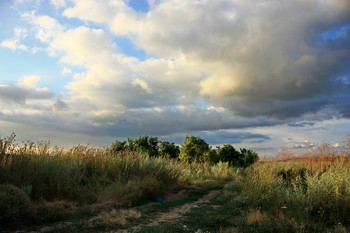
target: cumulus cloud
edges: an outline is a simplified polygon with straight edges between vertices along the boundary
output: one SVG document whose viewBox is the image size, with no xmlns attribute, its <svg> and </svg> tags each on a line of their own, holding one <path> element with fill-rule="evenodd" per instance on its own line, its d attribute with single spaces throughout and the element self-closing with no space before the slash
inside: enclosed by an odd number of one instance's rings
<svg viewBox="0 0 350 233">
<path fill-rule="evenodd" d="M 77 28 L 66 31 L 59 34 L 54 37 L 52 42 L 50 45 L 50 49 L 54 51 L 63 51 L 63 56 L 60 60 L 65 63 L 77 66 L 83 66 L 87 65 L 91 69 L 96 63 L 101 65 L 105 63 L 105 66 L 112 65 L 106 60 L 108 55 L 113 55 L 116 51 L 116 47 L 111 44 L 111 37 L 102 30 L 100 29 L 92 29 L 82 26 Z M 104 60 L 98 60 L 102 58 Z"/>
<path fill-rule="evenodd" d="M 333 46 L 329 41 L 320 45 L 320 39 L 325 32 L 350 21 L 350 4 L 344 1 L 309 1 L 301 0 L 292 2 L 270 1 L 259 2 L 234 0 L 228 1 L 191 1 L 161 1 L 154 3 L 147 14 L 135 12 L 123 2 L 78 2 L 72 7 L 65 10 L 64 15 L 94 22 L 105 23 L 115 35 L 128 37 L 140 48 L 151 54 L 167 59 L 183 60 L 187 68 L 201 68 L 200 72 L 187 79 L 190 84 L 194 79 L 196 84 L 190 87 L 196 98 L 202 98 L 211 104 L 229 109 L 234 114 L 245 116 L 272 116 L 281 118 L 292 117 L 299 117 L 308 111 L 316 112 L 327 106 L 339 91 L 338 87 L 331 85 L 335 77 L 349 73 L 344 63 L 350 58 L 350 51 L 345 49 L 349 41 L 348 29 L 343 29 L 338 37 L 332 40 Z M 153 86 L 153 82 L 163 81 L 152 77 L 146 82 Z M 94 4 L 98 5 L 94 14 L 86 14 L 92 9 Z M 175 82 L 179 85 L 184 83 L 173 80 L 166 84 Z M 343 111 L 340 105 L 338 111 Z"/>
<path fill-rule="evenodd" d="M 33 25 L 34 27 L 35 33 L 35 37 L 41 41 L 42 42 L 47 43 L 51 41 L 57 35 L 63 32 L 63 27 L 55 18 L 45 15 L 36 15 L 36 11 L 32 11 L 30 12 L 26 12 L 21 15 L 22 18 Z"/>
</svg>

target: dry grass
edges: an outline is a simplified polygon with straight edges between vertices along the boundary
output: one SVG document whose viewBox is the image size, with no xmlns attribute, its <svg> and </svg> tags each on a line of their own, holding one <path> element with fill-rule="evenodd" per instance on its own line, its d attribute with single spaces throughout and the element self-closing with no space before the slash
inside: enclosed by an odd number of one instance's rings
<svg viewBox="0 0 350 233">
<path fill-rule="evenodd" d="M 259 209 L 249 211 L 246 215 L 246 222 L 248 225 L 260 223 L 264 222 L 266 218 L 266 215 Z"/>
<path fill-rule="evenodd" d="M 97 223 L 101 225 L 113 226 L 117 225 L 120 226 L 124 226 L 128 224 L 130 220 L 133 220 L 138 219 L 141 217 L 141 213 L 135 210 L 129 209 L 123 209 L 117 210 L 113 210 L 108 212 L 103 212 L 98 215 L 97 216 L 90 219 L 89 222 L 95 224 Z"/>
<path fill-rule="evenodd" d="M 339 151 L 338 156 L 333 156 L 332 152 L 328 157 L 326 153 L 331 147 L 323 145 L 320 149 L 315 148 L 316 153 L 312 155 L 286 158 L 275 161 L 267 161 L 259 162 L 238 175 L 235 180 L 226 186 L 225 193 L 227 196 L 231 196 L 235 208 L 239 208 L 241 212 L 246 218 L 244 223 L 260 229 L 255 232 L 301 232 L 347 232 L 350 227 L 350 222 L 348 215 L 350 208 L 350 157 L 342 156 L 347 151 Z"/>
<path fill-rule="evenodd" d="M 34 202 L 33 209 L 33 213 L 31 217 L 35 222 L 46 221 L 55 221 L 65 219 L 74 215 L 78 209 L 77 203 L 61 200 L 59 201 L 43 201 L 35 203 Z"/>
<path fill-rule="evenodd" d="M 120 206 L 120 203 L 113 201 L 106 201 L 104 202 L 96 203 L 89 205 L 85 205 L 83 208 L 87 209 L 92 212 L 99 212 L 109 210 L 113 208 L 116 208 Z"/>
</svg>

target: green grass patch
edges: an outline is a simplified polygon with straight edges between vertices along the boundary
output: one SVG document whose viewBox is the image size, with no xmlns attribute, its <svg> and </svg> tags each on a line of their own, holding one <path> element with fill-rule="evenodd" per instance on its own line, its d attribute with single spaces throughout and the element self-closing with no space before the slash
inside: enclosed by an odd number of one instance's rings
<svg viewBox="0 0 350 233">
<path fill-rule="evenodd" d="M 187 213 L 185 214 L 185 218 L 181 220 L 180 224 L 185 225 L 190 232 L 195 232 L 199 230 L 203 232 L 217 232 L 221 229 L 230 224 L 228 220 L 231 218 L 231 214 L 230 210 L 226 206 L 227 200 L 224 196 L 220 195 L 207 202 L 198 204 Z"/>
</svg>

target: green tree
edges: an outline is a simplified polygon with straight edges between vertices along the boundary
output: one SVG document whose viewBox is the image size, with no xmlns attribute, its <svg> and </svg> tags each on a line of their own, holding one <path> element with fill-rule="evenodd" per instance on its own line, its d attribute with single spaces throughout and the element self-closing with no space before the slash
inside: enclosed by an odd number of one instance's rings
<svg viewBox="0 0 350 233">
<path fill-rule="evenodd" d="M 187 162 L 192 163 L 190 162 L 198 161 L 202 160 L 203 155 L 209 151 L 210 149 L 209 145 L 202 138 L 193 136 L 188 134 L 185 138 L 184 142 L 180 149 L 180 159 Z"/>
<path fill-rule="evenodd" d="M 243 162 L 242 160 L 244 156 L 231 145 L 230 144 L 226 144 L 221 147 L 218 147 L 218 157 L 220 161 L 224 162 L 228 162 L 230 165 L 235 166 L 242 166 Z"/>
<path fill-rule="evenodd" d="M 243 148 L 242 150 L 241 148 L 241 153 L 243 156 L 243 160 L 242 158 L 243 162 L 242 165 L 243 167 L 247 167 L 253 164 L 259 160 L 258 152 L 257 154 L 256 152 L 252 150 L 248 150 Z"/>
<path fill-rule="evenodd" d="M 215 164 L 221 161 L 220 160 L 218 153 L 218 151 L 219 150 L 210 148 L 204 155 L 204 157 L 203 161 L 206 161 L 212 163 L 210 164 Z"/>
<path fill-rule="evenodd" d="M 130 150 L 136 151 L 142 153 L 147 153 L 149 156 L 154 157 L 158 156 L 158 144 L 159 142 L 157 137 L 150 137 L 146 135 L 145 136 L 141 136 L 137 138 L 128 138 L 128 146 Z"/>
<path fill-rule="evenodd" d="M 115 152 L 122 151 L 128 149 L 128 146 L 126 141 L 118 141 L 118 140 L 114 143 L 112 143 L 111 148 L 112 151 Z"/>
<path fill-rule="evenodd" d="M 158 152 L 160 156 L 169 155 L 171 159 L 172 158 L 178 158 L 180 151 L 179 146 L 177 146 L 173 143 L 171 143 L 167 141 L 161 141 L 159 144 L 158 148 Z"/>
</svg>

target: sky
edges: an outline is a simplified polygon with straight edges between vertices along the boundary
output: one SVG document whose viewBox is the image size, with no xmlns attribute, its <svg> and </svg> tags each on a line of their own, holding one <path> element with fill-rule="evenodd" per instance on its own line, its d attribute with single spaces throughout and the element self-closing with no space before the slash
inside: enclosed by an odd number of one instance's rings
<svg viewBox="0 0 350 233">
<path fill-rule="evenodd" d="M 326 142 L 335 143 L 350 134 L 350 1 L 344 0 L 105 0 L 0 0 L 0 137 L 6 137 L 13 132 L 17 134 L 17 140 L 50 140 L 51 144 L 66 147 L 78 144 L 89 144 L 93 146 L 107 146 L 116 140 L 147 135 L 179 144 L 183 142 L 185 135 L 194 135 L 202 138 L 212 145 L 231 144 L 238 148 L 243 147 L 253 149 L 261 154 L 272 155 L 282 148 L 302 148 L 305 144 Z"/>
</svg>

